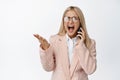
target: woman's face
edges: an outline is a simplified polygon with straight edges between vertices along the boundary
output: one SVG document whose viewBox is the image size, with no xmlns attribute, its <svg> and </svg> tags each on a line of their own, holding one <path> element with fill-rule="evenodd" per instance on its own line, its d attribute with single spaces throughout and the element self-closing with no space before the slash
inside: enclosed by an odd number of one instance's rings
<svg viewBox="0 0 120 80">
<path fill-rule="evenodd" d="M 79 27 L 80 23 L 78 16 L 73 10 L 69 10 L 71 11 L 66 12 L 64 19 L 64 25 L 66 32 L 70 38 L 74 38 L 77 34 L 77 31 Z"/>
</svg>

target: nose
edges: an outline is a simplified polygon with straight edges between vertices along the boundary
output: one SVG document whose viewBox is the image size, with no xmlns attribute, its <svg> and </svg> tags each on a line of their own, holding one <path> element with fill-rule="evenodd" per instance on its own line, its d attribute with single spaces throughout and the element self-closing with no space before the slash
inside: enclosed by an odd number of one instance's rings
<svg viewBox="0 0 120 80">
<path fill-rule="evenodd" d="M 73 19 L 71 18 L 70 17 L 69 23 L 73 23 Z"/>
</svg>

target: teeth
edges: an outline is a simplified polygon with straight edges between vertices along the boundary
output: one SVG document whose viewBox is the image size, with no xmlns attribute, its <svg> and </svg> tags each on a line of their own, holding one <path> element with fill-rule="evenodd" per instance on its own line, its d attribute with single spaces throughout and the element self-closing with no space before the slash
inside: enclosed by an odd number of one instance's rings
<svg viewBox="0 0 120 80">
<path fill-rule="evenodd" d="M 73 26 L 67 26 L 70 27 L 75 27 Z"/>
<path fill-rule="evenodd" d="M 68 28 L 74 28 L 74 26 L 68 26 Z"/>
<path fill-rule="evenodd" d="M 68 26 L 68 29 L 74 29 L 74 26 Z"/>
</svg>

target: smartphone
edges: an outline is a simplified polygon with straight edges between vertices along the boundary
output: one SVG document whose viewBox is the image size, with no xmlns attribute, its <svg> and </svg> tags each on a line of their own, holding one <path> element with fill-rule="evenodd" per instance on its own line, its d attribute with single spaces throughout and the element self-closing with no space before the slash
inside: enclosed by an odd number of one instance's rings
<svg viewBox="0 0 120 80">
<path fill-rule="evenodd" d="M 82 35 L 79 33 L 80 32 L 82 32 L 80 28 L 78 29 L 78 34 Z M 82 38 L 80 37 L 79 37 L 80 39 Z"/>
<path fill-rule="evenodd" d="M 81 27 L 82 29 L 82 25 L 80 23 L 80 26 L 78 30 L 78 32 L 82 32 Z"/>
<path fill-rule="evenodd" d="M 81 32 L 81 29 L 79 27 L 78 32 Z"/>
</svg>

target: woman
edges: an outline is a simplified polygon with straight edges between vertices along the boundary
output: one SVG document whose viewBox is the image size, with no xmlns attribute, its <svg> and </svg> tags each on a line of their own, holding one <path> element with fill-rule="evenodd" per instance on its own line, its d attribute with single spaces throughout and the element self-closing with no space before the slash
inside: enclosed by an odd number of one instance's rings
<svg viewBox="0 0 120 80">
<path fill-rule="evenodd" d="M 54 35 L 50 37 L 50 43 L 48 43 L 48 41 L 39 35 L 38 34 L 34 34 L 34 36 L 38 39 L 41 44 L 40 45 L 40 54 L 41 62 L 43 66 L 43 68 L 47 71 L 53 71 L 52 78 L 52 80 L 88 80 L 88 75 L 93 73 L 96 69 L 96 53 L 95 42 L 94 40 L 89 38 L 86 28 L 84 17 L 82 12 L 79 8 L 74 6 L 69 6 L 65 11 L 63 15 L 62 22 L 58 34 Z"/>
</svg>

